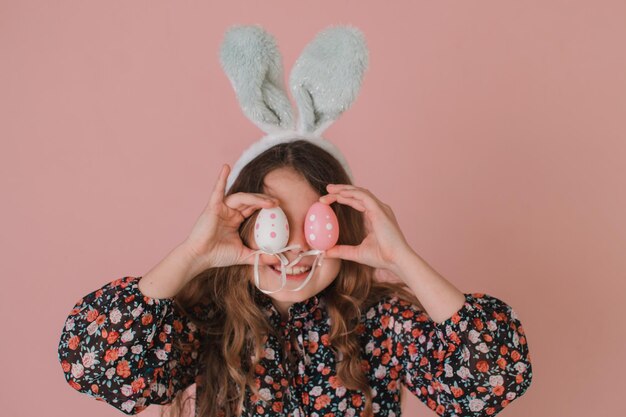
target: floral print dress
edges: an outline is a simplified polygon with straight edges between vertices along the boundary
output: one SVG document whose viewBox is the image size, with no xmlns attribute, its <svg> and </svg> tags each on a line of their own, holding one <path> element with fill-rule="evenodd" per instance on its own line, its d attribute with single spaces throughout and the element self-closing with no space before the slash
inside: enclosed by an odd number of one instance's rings
<svg viewBox="0 0 626 417">
<path fill-rule="evenodd" d="M 522 324 L 512 308 L 500 299 L 482 293 L 466 293 L 463 307 L 443 323 L 434 323 L 424 311 L 396 297 L 385 297 L 364 312 L 357 329 L 362 345 L 362 362 L 372 388 L 375 416 L 401 416 L 400 395 L 402 385 L 439 416 L 494 416 L 527 390 L 532 378 L 530 355 Z M 64 323 L 58 347 L 58 358 L 67 381 L 72 388 L 107 403 L 128 415 L 139 413 L 151 404 L 168 404 L 181 391 L 196 383 L 196 397 L 202 396 L 200 356 L 198 350 L 178 351 L 172 341 L 181 337 L 199 348 L 203 336 L 188 316 L 181 314 L 169 298 L 158 299 L 144 296 L 137 285 L 141 277 L 126 276 L 109 283 L 78 301 Z M 283 320 L 268 296 L 258 291 L 258 303 L 281 336 L 270 335 L 265 339 L 264 356 L 255 370 L 261 396 L 255 396 L 247 387 L 244 416 L 359 416 L 364 409 L 365 397 L 361 392 L 344 387 L 336 374 L 336 357 L 329 345 L 330 322 L 325 307 L 324 291 L 289 308 L 288 319 Z M 199 306 L 193 310 L 200 317 L 204 310 Z"/>
</svg>

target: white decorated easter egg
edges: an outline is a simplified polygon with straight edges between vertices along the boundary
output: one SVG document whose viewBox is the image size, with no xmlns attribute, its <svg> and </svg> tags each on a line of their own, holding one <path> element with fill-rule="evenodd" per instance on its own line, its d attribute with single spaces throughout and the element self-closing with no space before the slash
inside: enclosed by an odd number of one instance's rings
<svg viewBox="0 0 626 417">
<path fill-rule="evenodd" d="M 256 219 L 254 234 L 256 243 L 259 248 L 269 252 L 273 252 L 285 247 L 289 239 L 289 227 L 287 218 L 281 207 L 275 207 L 271 208 L 265 208 L 261 209 Z"/>
<path fill-rule="evenodd" d="M 339 229 L 337 217 L 332 209 L 329 205 L 320 202 L 316 202 L 308 210 L 305 221 L 305 234 L 307 242 L 311 248 L 322 250 L 326 250 L 332 247 L 337 243 L 339 235 Z"/>
</svg>

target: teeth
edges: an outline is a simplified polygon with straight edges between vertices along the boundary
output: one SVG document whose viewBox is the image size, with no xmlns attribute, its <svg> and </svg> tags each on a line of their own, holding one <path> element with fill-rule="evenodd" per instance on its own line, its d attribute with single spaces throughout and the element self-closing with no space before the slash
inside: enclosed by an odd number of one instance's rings
<svg viewBox="0 0 626 417">
<path fill-rule="evenodd" d="M 299 267 L 291 267 L 286 269 L 286 273 L 290 275 L 294 275 L 301 274 L 310 270 L 312 268 L 310 267 L 305 267 L 301 266 Z M 280 268 L 276 267 L 272 267 L 277 271 L 280 272 Z"/>
</svg>

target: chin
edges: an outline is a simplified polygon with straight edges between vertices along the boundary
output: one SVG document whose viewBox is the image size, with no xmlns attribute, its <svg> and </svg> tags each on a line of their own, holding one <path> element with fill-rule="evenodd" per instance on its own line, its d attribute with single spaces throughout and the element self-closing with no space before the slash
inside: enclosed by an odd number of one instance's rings
<svg viewBox="0 0 626 417">
<path fill-rule="evenodd" d="M 270 297 L 278 301 L 285 302 L 295 303 L 303 301 L 309 298 L 318 292 L 311 291 L 311 289 L 307 287 L 299 291 L 287 291 L 283 290 L 270 294 L 266 294 Z"/>
</svg>

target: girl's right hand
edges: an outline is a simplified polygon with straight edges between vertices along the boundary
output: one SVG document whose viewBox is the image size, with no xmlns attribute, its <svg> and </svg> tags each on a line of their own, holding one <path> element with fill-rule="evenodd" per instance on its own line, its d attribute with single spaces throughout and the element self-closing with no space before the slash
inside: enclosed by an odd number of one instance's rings
<svg viewBox="0 0 626 417">
<path fill-rule="evenodd" d="M 239 235 L 239 227 L 243 221 L 258 209 L 275 207 L 279 200 L 264 194 L 238 192 L 225 197 L 225 188 L 230 169 L 229 164 L 224 164 L 222 168 L 207 205 L 196 222 L 190 234 L 183 244 L 190 250 L 192 255 L 198 263 L 204 269 L 244 264 L 254 264 L 253 250 L 244 244 Z"/>
</svg>

